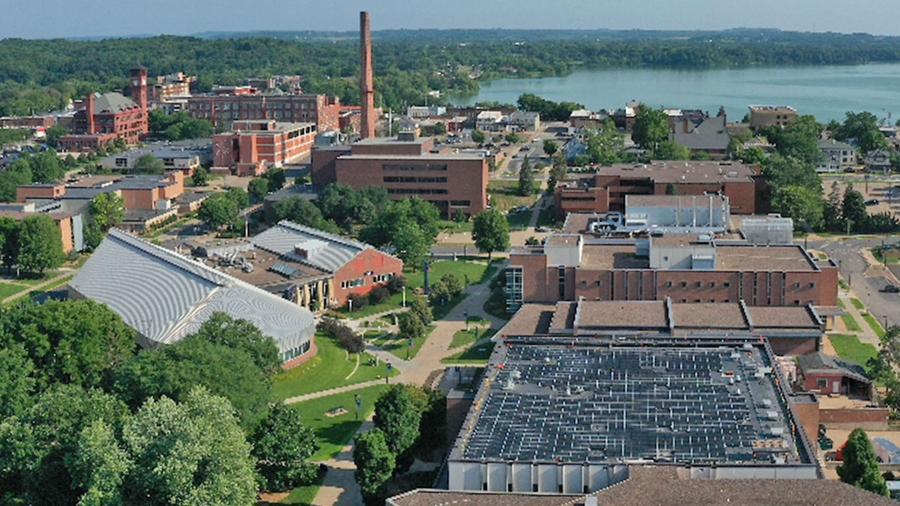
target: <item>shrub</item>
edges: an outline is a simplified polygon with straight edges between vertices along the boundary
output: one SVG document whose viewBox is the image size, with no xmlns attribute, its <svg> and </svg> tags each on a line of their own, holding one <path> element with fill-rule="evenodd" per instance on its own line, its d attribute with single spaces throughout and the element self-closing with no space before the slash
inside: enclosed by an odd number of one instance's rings
<svg viewBox="0 0 900 506">
<path fill-rule="evenodd" d="M 354 294 L 348 298 L 348 306 L 355 310 L 362 309 L 367 306 L 369 301 L 367 297 L 362 295 Z"/>
<path fill-rule="evenodd" d="M 441 280 L 446 288 L 448 293 L 450 297 L 455 297 L 459 295 L 463 292 L 464 288 L 463 284 L 459 277 L 452 273 L 448 273 L 441 278 Z"/>
<path fill-rule="evenodd" d="M 379 304 L 387 300 L 391 295 L 390 291 L 385 287 L 377 287 L 370 293 L 369 298 L 369 302 L 372 304 Z"/>
<path fill-rule="evenodd" d="M 358 335 L 350 328 L 337 320 L 329 318 L 323 318 L 318 325 L 318 330 L 331 336 L 336 339 L 341 346 L 350 353 L 359 353 L 365 350 L 365 343 L 362 337 Z"/>
<path fill-rule="evenodd" d="M 395 294 L 401 292 L 403 288 L 407 286 L 407 280 L 402 274 L 398 274 L 392 277 L 387 286 L 389 291 Z"/>
</svg>

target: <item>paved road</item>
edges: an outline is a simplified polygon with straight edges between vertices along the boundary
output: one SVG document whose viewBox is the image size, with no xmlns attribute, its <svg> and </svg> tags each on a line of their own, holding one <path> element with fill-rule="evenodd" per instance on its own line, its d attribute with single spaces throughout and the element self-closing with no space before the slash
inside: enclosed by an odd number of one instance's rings
<svg viewBox="0 0 900 506">
<path fill-rule="evenodd" d="M 900 325 L 900 295 L 883 293 L 879 291 L 890 281 L 884 276 L 884 270 L 877 267 L 872 267 L 866 260 L 861 252 L 864 249 L 881 245 L 881 239 L 869 239 L 851 238 L 845 239 L 831 238 L 826 240 L 809 241 L 808 246 L 825 252 L 839 264 L 842 277 L 849 282 L 853 290 L 865 304 L 871 313 L 877 317 L 880 322 L 884 323 L 886 317 L 889 325 Z M 899 236 L 885 239 L 891 243 L 900 240 Z"/>
</svg>

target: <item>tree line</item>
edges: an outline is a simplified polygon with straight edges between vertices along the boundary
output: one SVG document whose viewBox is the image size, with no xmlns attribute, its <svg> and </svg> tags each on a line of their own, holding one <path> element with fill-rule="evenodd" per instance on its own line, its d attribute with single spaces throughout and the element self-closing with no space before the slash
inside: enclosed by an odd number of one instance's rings
<svg viewBox="0 0 900 506">
<path fill-rule="evenodd" d="M 476 32 L 460 32 L 460 36 L 448 37 L 448 32 L 435 32 L 436 37 L 418 32 L 421 36 L 376 37 L 374 45 L 376 60 L 376 87 L 379 105 L 396 110 L 425 101 L 429 89 L 452 94 L 475 94 L 481 81 L 504 77 L 565 75 L 578 68 L 641 67 L 701 68 L 776 65 L 826 65 L 900 61 L 900 38 L 859 35 L 724 32 L 695 34 L 672 38 L 634 35 L 611 37 L 568 37 L 563 34 L 509 40 Z M 247 77 L 295 73 L 305 76 L 304 88 L 309 92 L 334 94 L 347 103 L 359 103 L 354 78 L 358 76 L 358 44 L 354 37 L 337 40 L 280 40 L 270 35 L 262 36 L 208 39 L 169 36 L 91 41 L 6 39 L 0 42 L 0 115 L 39 113 L 62 108 L 68 100 L 91 91 L 126 89 L 128 70 L 137 63 L 153 66 L 152 73 L 164 74 L 181 71 L 199 76 L 199 90 L 209 90 L 213 84 L 239 84 Z"/>
</svg>

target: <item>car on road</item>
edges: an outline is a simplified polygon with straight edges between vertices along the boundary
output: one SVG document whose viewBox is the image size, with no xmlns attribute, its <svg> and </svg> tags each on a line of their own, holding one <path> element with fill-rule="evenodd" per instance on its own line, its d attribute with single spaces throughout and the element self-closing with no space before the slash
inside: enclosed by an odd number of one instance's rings
<svg viewBox="0 0 900 506">
<path fill-rule="evenodd" d="M 885 293 L 900 293 L 900 287 L 897 286 L 892 284 L 889 284 L 880 289 L 880 292 Z"/>
</svg>

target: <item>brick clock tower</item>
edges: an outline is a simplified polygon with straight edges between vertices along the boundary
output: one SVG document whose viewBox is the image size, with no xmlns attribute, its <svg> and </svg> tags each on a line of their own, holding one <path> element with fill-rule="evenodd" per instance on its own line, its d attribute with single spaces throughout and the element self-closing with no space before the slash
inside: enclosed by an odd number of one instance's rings
<svg viewBox="0 0 900 506">
<path fill-rule="evenodd" d="M 376 120 L 374 102 L 374 84 L 370 14 L 364 10 L 360 15 L 360 41 L 361 57 L 360 90 L 361 110 L 360 133 L 362 139 L 376 136 L 375 128 Z"/>
<path fill-rule="evenodd" d="M 141 109 L 143 116 L 143 134 L 149 133 L 148 89 L 148 70 L 144 67 L 140 66 L 131 69 L 130 74 L 130 94 L 132 99 Z"/>
</svg>

